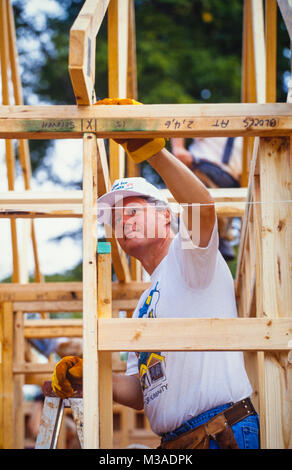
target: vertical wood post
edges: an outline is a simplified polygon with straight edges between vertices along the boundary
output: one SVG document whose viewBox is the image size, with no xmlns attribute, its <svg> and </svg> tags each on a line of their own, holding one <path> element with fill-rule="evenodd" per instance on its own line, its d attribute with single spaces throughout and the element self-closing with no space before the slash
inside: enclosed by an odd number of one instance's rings
<svg viewBox="0 0 292 470">
<path fill-rule="evenodd" d="M 98 365 L 97 342 L 97 280 L 96 257 L 97 223 L 97 146 L 95 134 L 89 133 L 85 133 L 83 139 L 83 357 L 84 361 L 83 372 L 83 390 L 84 412 L 84 449 L 97 449 L 99 446 L 99 421 L 98 398 Z"/>
<path fill-rule="evenodd" d="M 108 9 L 108 94 L 110 98 L 126 98 L 127 92 L 127 76 L 128 54 L 128 0 L 111 0 Z M 113 183 L 115 179 L 123 178 L 125 174 L 125 153 L 122 147 L 111 139 L 109 140 L 110 157 L 110 178 Z"/>
<path fill-rule="evenodd" d="M 98 352 L 99 372 L 99 405 L 100 427 L 100 448 L 105 449 L 111 449 L 113 446 L 113 410 L 112 387 L 112 352 Z M 109 242 L 98 242 L 97 252 L 98 262 L 98 284 L 97 288 L 98 296 L 98 318 L 111 318 L 112 314 L 112 289 L 111 246 Z"/>
<path fill-rule="evenodd" d="M 280 318 L 286 316 L 292 316 L 292 300 L 291 277 L 292 255 L 292 207 L 291 203 L 292 195 L 291 154 L 289 137 L 280 138 L 260 138 L 260 185 L 262 206 L 261 210 L 262 216 L 262 315 L 269 318 L 272 324 L 274 318 Z M 292 416 L 292 363 L 289 364 L 287 353 L 265 353 L 263 366 L 264 384 L 265 427 L 263 447 L 275 449 L 280 448 L 292 448 L 292 432 L 291 428 Z"/>
<path fill-rule="evenodd" d="M 0 342 L 1 348 L 0 371 L 0 449 L 13 449 L 13 401 L 14 396 L 13 389 L 13 314 L 12 303 L 8 302 L 0 303 Z"/>
</svg>

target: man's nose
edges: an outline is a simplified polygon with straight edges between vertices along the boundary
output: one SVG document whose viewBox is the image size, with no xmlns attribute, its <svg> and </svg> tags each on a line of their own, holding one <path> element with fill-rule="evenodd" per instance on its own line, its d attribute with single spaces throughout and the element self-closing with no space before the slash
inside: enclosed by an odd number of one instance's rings
<svg viewBox="0 0 292 470">
<path fill-rule="evenodd" d="M 129 226 L 127 227 L 132 226 L 136 226 L 136 217 L 132 215 L 133 216 L 129 216 L 129 215 L 124 217 L 124 227 Z"/>
</svg>

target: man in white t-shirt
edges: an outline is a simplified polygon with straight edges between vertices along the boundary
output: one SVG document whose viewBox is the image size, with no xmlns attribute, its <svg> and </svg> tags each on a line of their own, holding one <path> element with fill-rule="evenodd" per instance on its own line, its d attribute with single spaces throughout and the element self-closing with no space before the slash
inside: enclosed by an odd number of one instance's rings
<svg viewBox="0 0 292 470">
<path fill-rule="evenodd" d="M 142 140 L 118 140 L 136 163 L 146 159 L 160 175 L 178 203 L 182 204 L 181 225 L 184 229 L 175 234 L 171 225 L 173 213 L 159 190 L 142 178 L 128 178 L 115 181 L 110 192 L 99 198 L 99 220 L 108 223 L 112 222 L 119 244 L 126 253 L 139 259 L 151 278 L 151 286 L 142 294 L 133 317 L 144 318 L 182 318 L 237 317 L 232 275 L 218 248 L 218 233 L 214 202 L 205 186 L 188 168 L 164 148 L 164 139 Z M 129 353 L 126 375 L 113 374 L 113 397 L 116 402 L 138 409 L 144 409 L 154 432 L 162 437 L 161 448 L 255 448 L 259 447 L 258 432 L 258 417 L 249 400 L 252 390 L 244 366 L 242 352 L 172 352 L 162 351 L 142 352 Z M 66 357 L 59 366 L 63 373 L 58 376 L 58 363 L 54 372 L 53 388 L 58 393 L 68 386 L 68 372 L 76 364 L 68 359 L 66 381 L 64 372 Z"/>
</svg>

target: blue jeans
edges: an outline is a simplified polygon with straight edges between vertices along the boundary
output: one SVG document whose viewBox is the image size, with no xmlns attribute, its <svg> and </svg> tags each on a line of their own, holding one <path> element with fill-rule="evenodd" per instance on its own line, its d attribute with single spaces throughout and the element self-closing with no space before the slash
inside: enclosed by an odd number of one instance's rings
<svg viewBox="0 0 292 470">
<path fill-rule="evenodd" d="M 232 426 L 235 439 L 240 449 L 260 449 L 259 436 L 259 418 L 257 414 L 247 416 L 247 417 Z M 208 421 L 216 415 L 233 404 L 229 403 L 228 404 L 222 405 L 207 411 L 183 423 L 180 427 L 173 431 L 162 435 L 162 440 L 163 442 L 171 440 L 190 430 L 195 428 Z M 219 447 L 214 439 L 210 438 L 209 449 L 218 449 Z"/>
</svg>

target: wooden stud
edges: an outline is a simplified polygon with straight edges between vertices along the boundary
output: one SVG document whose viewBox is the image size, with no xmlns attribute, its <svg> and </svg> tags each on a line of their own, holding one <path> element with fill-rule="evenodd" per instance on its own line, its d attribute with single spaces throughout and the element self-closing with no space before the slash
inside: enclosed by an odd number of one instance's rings
<svg viewBox="0 0 292 470">
<path fill-rule="evenodd" d="M 0 332 L 1 336 L 0 341 L 2 349 L 0 368 L 0 378 L 1 386 L 0 390 L 1 394 L 0 399 L 0 409 L 1 415 L 0 419 L 1 433 L 0 448 L 5 449 L 14 449 L 13 434 L 13 404 L 14 400 L 13 381 L 13 315 L 12 304 L 8 302 L 4 303 L 0 304 Z"/>
<path fill-rule="evenodd" d="M 264 25 L 263 0 L 257 0 L 251 2 L 252 12 L 253 41 L 254 49 L 256 87 L 256 94 L 258 103 L 264 103 L 266 100 L 266 53 L 265 48 Z"/>
<path fill-rule="evenodd" d="M 256 102 L 255 74 L 254 59 L 254 51 L 253 40 L 252 25 L 251 4 L 251 0 L 244 0 L 243 36 L 242 53 L 242 102 Z M 249 164 L 251 159 L 253 144 L 253 138 L 249 137 L 244 137 L 243 142 L 242 165 L 241 185 L 245 187 L 248 185 L 249 169 Z"/>
<path fill-rule="evenodd" d="M 11 78 L 13 86 L 15 105 L 23 105 L 23 99 L 21 82 L 19 70 L 16 35 L 12 5 L 9 0 L 6 0 L 7 15 L 8 23 L 8 33 L 9 55 L 11 70 Z M 24 181 L 24 186 L 26 190 L 30 190 L 31 170 L 31 166 L 28 141 L 22 139 L 18 140 L 19 158 Z M 31 236 L 35 267 L 35 278 L 38 283 L 43 279 L 40 270 L 36 236 L 34 222 L 31 220 Z"/>
<path fill-rule="evenodd" d="M 24 380 L 24 374 L 14 375 L 14 369 L 13 372 L 14 398 L 14 421 L 13 425 L 14 429 L 14 449 L 21 449 L 24 447 L 25 427 L 23 410 L 24 402 L 23 390 Z M 13 324 L 14 330 L 13 353 L 13 364 L 24 361 L 25 342 L 24 335 L 24 317 L 21 311 L 14 312 Z"/>
<path fill-rule="evenodd" d="M 97 282 L 96 251 L 97 229 L 97 153 L 96 138 L 95 134 L 84 134 L 83 147 L 83 357 L 84 361 L 83 372 L 84 427 L 84 449 L 97 449 L 99 446 L 99 415 L 98 402 L 99 398 L 98 391 L 98 365 L 97 342 Z"/>
<path fill-rule="evenodd" d="M 100 448 L 105 449 L 111 449 L 113 446 L 113 420 L 112 377 L 112 361 L 111 352 L 98 352 L 98 360 L 100 365 L 99 370 L 99 399 L 100 421 Z M 97 250 L 98 275 L 98 282 L 97 289 L 98 295 L 97 300 L 98 304 L 98 318 L 111 318 L 111 302 L 112 298 L 111 287 L 112 284 L 111 279 L 112 275 L 111 266 L 111 250 L 110 243 L 106 242 L 99 242 Z"/>
<path fill-rule="evenodd" d="M 266 54 L 266 77 L 268 77 L 266 84 L 266 102 L 277 102 L 277 86 L 276 82 L 277 64 L 276 65 L 277 58 L 276 54 L 277 54 L 277 0 L 266 0 L 265 5 L 265 32 Z"/>
<path fill-rule="evenodd" d="M 133 99 L 138 100 L 137 72 L 136 57 L 136 38 L 135 15 L 135 9 L 134 0 L 129 0 L 129 9 L 128 32 L 128 56 L 127 79 L 127 97 Z M 134 280 L 142 280 L 142 269 L 141 262 L 131 256 L 130 261 L 131 278 Z M 127 161 L 127 177 L 138 177 L 140 174 L 140 169 L 139 165 L 135 164 L 133 160 L 127 155 L 126 157 Z"/>
<path fill-rule="evenodd" d="M 109 98 L 126 98 L 127 94 L 127 74 L 128 52 L 128 0 L 111 0 L 108 10 L 108 94 Z M 109 143 L 110 169 L 110 177 L 112 182 L 125 176 L 125 153 L 122 147 L 111 139 Z"/>
<path fill-rule="evenodd" d="M 106 12 L 108 6 L 109 0 L 86 0 L 78 16 L 70 30 L 69 59 L 69 71 L 77 105 L 91 105 L 95 100 L 94 83 L 95 85 L 95 62 L 96 36 Z"/>
<path fill-rule="evenodd" d="M 261 139 L 260 148 L 260 189 L 261 199 L 264 203 L 261 208 L 262 220 L 262 280 L 261 289 L 262 315 L 270 321 L 287 315 L 291 317 L 292 305 L 291 276 L 291 252 L 292 230 L 291 219 L 292 213 L 291 202 L 286 203 L 292 199 L 291 159 L 290 138 L 275 138 L 273 139 Z M 265 448 L 285 448 L 291 446 L 292 438 L 292 433 L 290 424 L 292 419 L 291 394 L 291 368 L 288 362 L 287 354 L 274 355 L 269 353 L 264 356 L 263 368 L 265 417 Z"/>
<path fill-rule="evenodd" d="M 2 1 L 0 7 L 0 45 L 1 67 L 2 89 L 2 99 L 3 105 L 9 105 L 10 103 L 9 85 L 8 78 L 8 73 L 10 69 L 9 59 L 8 36 L 8 19 L 7 14 L 6 1 Z M 6 159 L 8 190 L 14 190 L 15 172 L 15 157 L 13 143 L 10 139 L 5 141 Z M 10 222 L 12 249 L 12 255 L 13 263 L 12 278 L 15 283 L 19 279 L 19 269 L 17 233 L 16 220 L 11 220 Z"/>
<path fill-rule="evenodd" d="M 112 259 L 114 268 L 118 281 L 123 282 L 128 282 L 131 278 L 128 262 L 125 253 L 123 253 L 119 246 L 112 228 L 106 225 L 104 228 L 105 229 L 106 239 L 111 242 L 112 250 Z M 102 139 L 97 139 L 97 146 L 98 168 L 98 195 L 100 196 L 109 191 L 111 186 L 108 166 L 106 153 L 104 143 Z"/>
</svg>

